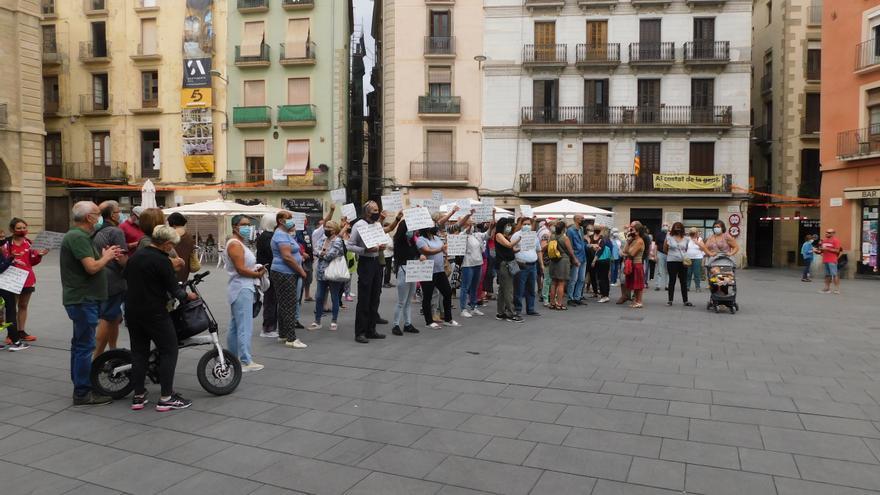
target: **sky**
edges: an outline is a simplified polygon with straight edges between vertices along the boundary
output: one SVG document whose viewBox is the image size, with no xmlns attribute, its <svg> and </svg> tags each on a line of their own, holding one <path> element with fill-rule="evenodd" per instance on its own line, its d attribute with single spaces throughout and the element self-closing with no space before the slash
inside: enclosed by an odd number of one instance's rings
<svg viewBox="0 0 880 495">
<path fill-rule="evenodd" d="M 366 51 L 367 55 L 364 61 L 366 68 L 364 79 L 364 96 L 371 91 L 372 87 L 369 83 L 371 70 L 374 64 L 375 48 L 374 40 L 370 35 L 370 26 L 372 15 L 373 0 L 354 0 L 354 24 L 361 29 L 365 37 Z"/>
</svg>

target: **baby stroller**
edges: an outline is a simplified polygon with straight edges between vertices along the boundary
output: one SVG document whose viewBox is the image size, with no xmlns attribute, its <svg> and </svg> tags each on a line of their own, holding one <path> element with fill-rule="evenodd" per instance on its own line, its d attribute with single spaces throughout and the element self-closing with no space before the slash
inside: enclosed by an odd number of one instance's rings
<svg viewBox="0 0 880 495">
<path fill-rule="evenodd" d="M 720 306 L 724 306 L 728 308 L 731 314 L 735 314 L 739 309 L 736 299 L 737 288 L 736 281 L 736 268 L 735 261 L 728 256 L 722 254 L 710 259 L 706 265 L 707 275 L 707 279 L 710 291 L 710 298 L 707 304 L 707 310 L 714 309 L 717 314 Z"/>
</svg>

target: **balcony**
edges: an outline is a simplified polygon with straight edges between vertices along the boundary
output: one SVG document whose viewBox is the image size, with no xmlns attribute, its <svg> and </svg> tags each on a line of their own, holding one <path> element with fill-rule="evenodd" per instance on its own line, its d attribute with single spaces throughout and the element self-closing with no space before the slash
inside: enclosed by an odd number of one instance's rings
<svg viewBox="0 0 880 495">
<path fill-rule="evenodd" d="M 572 194 L 604 196 L 633 195 L 643 195 L 647 193 L 658 196 L 669 195 L 708 195 L 715 196 L 732 193 L 732 174 L 721 174 L 721 186 L 714 189 L 682 189 L 654 188 L 653 174 L 592 174 L 588 175 L 575 173 L 550 175 L 540 174 L 519 174 L 518 192 L 523 195 Z"/>
<path fill-rule="evenodd" d="M 282 0 L 282 6 L 284 9 L 289 11 L 294 10 L 303 10 L 312 9 L 314 6 L 314 0 Z"/>
<path fill-rule="evenodd" d="M 290 50 L 287 49 L 286 44 L 282 43 L 281 45 L 279 61 L 281 65 L 286 66 L 309 65 L 314 65 L 316 62 L 316 45 L 313 41 L 306 44 L 304 52 L 295 56 L 295 51 L 292 46 Z"/>
<path fill-rule="evenodd" d="M 139 13 L 154 12 L 159 10 L 159 4 L 161 0 L 137 0 L 134 7 L 135 11 Z"/>
<path fill-rule="evenodd" d="M 8 124 L 8 120 L 7 105 L 8 104 L 4 103 L 0 105 L 0 128 L 5 128 Z"/>
<path fill-rule="evenodd" d="M 448 183 L 452 182 L 467 183 L 468 177 L 469 162 L 433 161 L 412 161 L 410 164 L 410 183 Z"/>
<path fill-rule="evenodd" d="M 567 45 L 563 44 L 537 45 L 531 44 L 523 45 L 523 51 L 522 55 L 523 65 L 527 68 L 562 69 L 567 65 Z"/>
<path fill-rule="evenodd" d="M 47 177 L 62 178 L 64 174 L 63 169 L 63 165 L 59 162 L 48 162 L 45 166 L 45 176 Z M 51 182 L 47 180 L 46 183 Z"/>
<path fill-rule="evenodd" d="M 667 7 L 673 2 L 670 0 L 631 0 L 632 6 L 636 8 L 647 7 Z"/>
<path fill-rule="evenodd" d="M 578 0 L 578 6 L 584 10 L 592 8 L 614 8 L 618 5 L 619 1 L 617 0 Z"/>
<path fill-rule="evenodd" d="M 235 65 L 239 67 L 267 67 L 271 65 L 271 62 L 269 52 L 269 45 L 264 43 L 260 45 L 259 54 L 251 56 L 241 56 L 241 45 L 235 45 Z"/>
<path fill-rule="evenodd" d="M 85 15 L 90 17 L 95 16 L 100 16 L 108 14 L 107 5 L 108 0 L 84 0 L 84 11 Z"/>
<path fill-rule="evenodd" d="M 262 191 L 270 190 L 279 191 L 301 190 L 318 191 L 327 191 L 329 183 L 329 172 L 323 167 L 318 169 L 308 169 L 305 175 L 275 176 L 277 170 L 269 169 L 245 170 L 240 168 L 236 170 L 227 169 L 225 181 L 229 186 L 231 190 L 246 190 L 251 192 L 255 191 L 253 183 L 265 182 L 258 189 Z"/>
<path fill-rule="evenodd" d="M 59 51 L 56 42 L 43 42 L 42 60 L 43 66 L 48 67 L 57 66 L 61 65 L 63 59 L 62 55 Z"/>
<path fill-rule="evenodd" d="M 84 64 L 102 64 L 109 63 L 111 59 L 110 45 L 109 41 L 99 43 L 89 42 L 80 42 L 79 59 Z"/>
<path fill-rule="evenodd" d="M 753 128 L 752 132 L 752 136 L 758 145 L 768 145 L 772 143 L 772 127 L 768 125 L 762 125 Z"/>
<path fill-rule="evenodd" d="M 421 118 L 456 118 L 460 117 L 461 111 L 461 101 L 459 96 L 419 96 L 418 105 L 418 113 Z"/>
<path fill-rule="evenodd" d="M 726 0 L 685 0 L 685 4 L 691 7 L 716 6 L 720 6 L 726 3 Z"/>
<path fill-rule="evenodd" d="M 428 5 L 447 6 L 451 5 L 455 5 L 455 0 L 425 0 L 425 4 Z"/>
<path fill-rule="evenodd" d="M 875 158 L 880 158 L 880 125 L 872 125 L 871 127 L 846 131 L 838 133 L 837 154 L 838 158 L 843 161 L 848 161 Z"/>
<path fill-rule="evenodd" d="M 126 163 L 119 161 L 108 161 L 99 163 L 85 162 L 65 162 L 62 166 L 63 177 L 67 179 L 86 180 L 117 180 L 122 181 L 127 180 L 128 176 Z"/>
<path fill-rule="evenodd" d="M 455 58 L 455 38 L 448 36 L 425 36 L 424 56 L 427 58 Z"/>
<path fill-rule="evenodd" d="M 596 45 L 590 44 L 578 44 L 576 47 L 576 66 L 582 69 L 597 68 L 613 68 L 620 64 L 620 43 L 609 43 Z"/>
<path fill-rule="evenodd" d="M 802 139 L 819 139 L 820 135 L 820 124 L 819 119 L 815 118 L 807 117 L 802 117 L 800 125 Z"/>
<path fill-rule="evenodd" d="M 822 26 L 823 6 L 821 5 L 812 5 L 807 7 L 808 19 L 808 26 Z"/>
<path fill-rule="evenodd" d="M 57 16 L 55 4 L 55 0 L 41 0 L 41 14 L 43 15 L 43 19 L 46 20 L 57 18 Z"/>
<path fill-rule="evenodd" d="M 772 74 L 769 73 L 762 76 L 760 80 L 760 87 L 762 95 L 769 94 L 772 90 L 773 82 L 772 78 Z"/>
<path fill-rule="evenodd" d="M 56 100 L 44 100 L 43 113 L 44 117 L 53 117 L 57 116 L 60 110 L 60 102 Z"/>
<path fill-rule="evenodd" d="M 710 128 L 728 128 L 732 126 L 732 106 L 717 106 L 704 108 L 687 106 L 666 106 L 655 107 L 621 106 L 610 107 L 600 106 L 570 107 L 522 107 L 521 112 L 521 122 L 524 130 L 571 128 L 587 128 L 650 127 L 687 129 Z"/>
<path fill-rule="evenodd" d="M 84 116 L 105 116 L 111 114 L 111 99 L 109 95 L 103 98 L 99 97 L 96 98 L 94 94 L 84 94 L 80 96 L 80 114 Z"/>
<path fill-rule="evenodd" d="M 241 14 L 254 13 L 267 12 L 269 9 L 269 0 L 237 0 L 237 9 Z"/>
<path fill-rule="evenodd" d="M 160 61 L 162 58 L 162 54 L 158 52 L 155 48 L 151 48 L 147 50 L 144 49 L 143 45 L 139 44 L 137 47 L 136 53 L 130 56 L 131 60 L 137 62 L 156 61 Z"/>
<path fill-rule="evenodd" d="M 670 66 L 674 63 L 675 57 L 674 42 L 651 42 L 649 43 L 631 43 L 629 46 L 629 64 L 632 66 L 655 66 L 666 67 Z"/>
<path fill-rule="evenodd" d="M 684 64 L 693 66 L 726 65 L 730 60 L 729 41 L 693 41 L 684 43 Z"/>
<path fill-rule="evenodd" d="M 862 72 L 868 72 L 880 67 L 880 39 L 871 39 L 860 43 L 856 47 L 856 65 L 855 69 L 857 73 Z"/>
<path fill-rule="evenodd" d="M 237 107 L 233 108 L 233 123 L 236 128 L 267 128 L 271 126 L 271 109 L 267 106 L 255 106 L 251 107 Z"/>
<path fill-rule="evenodd" d="M 157 97 L 140 101 L 142 105 L 138 108 L 133 108 L 129 110 L 133 113 L 137 115 L 152 114 L 157 114 L 162 113 L 163 109 L 159 107 L 159 100 L 157 95 Z"/>
<path fill-rule="evenodd" d="M 561 10 L 565 5 L 565 0 L 525 0 L 524 3 L 526 8 L 530 10 L 547 8 Z"/>
<path fill-rule="evenodd" d="M 309 104 L 303 104 L 301 105 L 286 105 L 278 106 L 277 121 L 279 126 L 284 127 L 307 127 L 316 125 L 316 109 L 315 105 Z"/>
</svg>

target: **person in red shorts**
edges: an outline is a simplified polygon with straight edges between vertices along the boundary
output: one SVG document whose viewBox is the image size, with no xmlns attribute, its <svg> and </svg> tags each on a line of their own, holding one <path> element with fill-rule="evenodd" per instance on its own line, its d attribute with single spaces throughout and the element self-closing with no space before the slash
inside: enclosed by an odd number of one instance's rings
<svg viewBox="0 0 880 495">
<path fill-rule="evenodd" d="M 835 229 L 830 228 L 826 230 L 824 239 L 820 242 L 819 247 L 815 252 L 822 255 L 822 260 L 825 271 L 825 284 L 824 288 L 821 292 L 826 294 L 831 292 L 831 284 L 834 283 L 834 294 L 840 294 L 840 279 L 838 271 L 838 260 L 839 256 L 842 251 L 840 242 L 836 235 Z"/>
</svg>

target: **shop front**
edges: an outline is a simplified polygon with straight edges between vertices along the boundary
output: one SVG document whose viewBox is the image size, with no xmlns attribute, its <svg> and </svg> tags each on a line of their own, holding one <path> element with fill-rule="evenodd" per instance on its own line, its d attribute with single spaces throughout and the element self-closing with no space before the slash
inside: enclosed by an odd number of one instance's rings
<svg viewBox="0 0 880 495">
<path fill-rule="evenodd" d="M 844 199 L 853 202 L 858 212 L 858 250 L 853 249 L 853 257 L 849 260 L 856 263 L 856 273 L 860 275 L 880 276 L 880 269 L 877 258 L 878 244 L 878 221 L 880 221 L 880 186 L 870 188 L 848 188 L 844 190 Z"/>
</svg>

